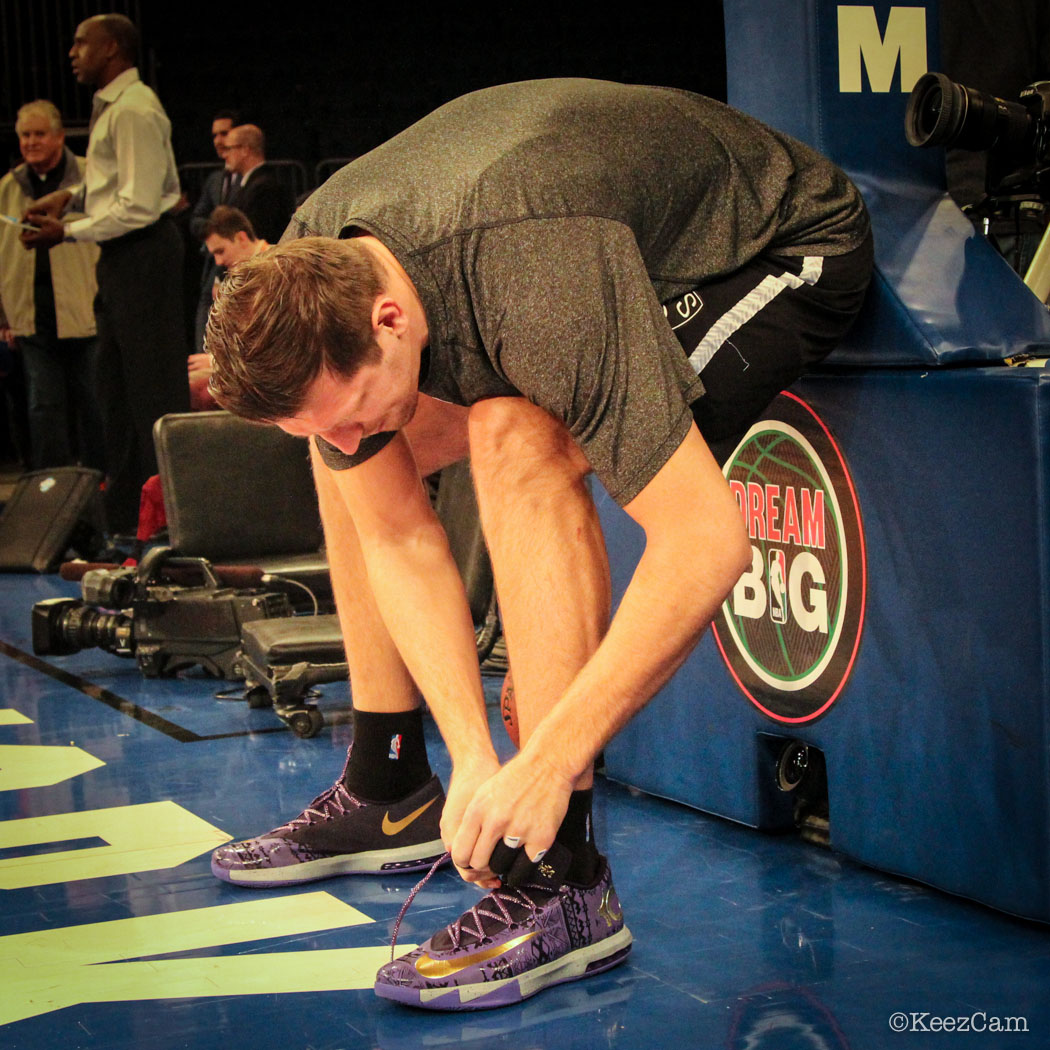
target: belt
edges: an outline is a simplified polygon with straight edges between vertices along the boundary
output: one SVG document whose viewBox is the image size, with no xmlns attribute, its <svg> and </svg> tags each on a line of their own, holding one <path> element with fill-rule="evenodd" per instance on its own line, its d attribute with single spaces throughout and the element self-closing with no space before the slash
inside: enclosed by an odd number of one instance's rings
<svg viewBox="0 0 1050 1050">
<path fill-rule="evenodd" d="M 102 252 L 147 239 L 159 231 L 162 225 L 169 224 L 174 221 L 169 213 L 164 213 L 157 221 L 149 225 L 133 230 L 114 238 L 100 242 L 99 248 Z"/>
</svg>

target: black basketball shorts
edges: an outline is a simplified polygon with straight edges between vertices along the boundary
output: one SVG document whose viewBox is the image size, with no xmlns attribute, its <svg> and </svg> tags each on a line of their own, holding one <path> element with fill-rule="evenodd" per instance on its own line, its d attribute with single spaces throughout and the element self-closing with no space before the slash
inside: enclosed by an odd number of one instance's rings
<svg viewBox="0 0 1050 1050">
<path fill-rule="evenodd" d="M 861 307 L 873 268 L 871 235 L 857 248 L 839 257 L 762 255 L 732 274 L 711 281 L 665 304 L 665 314 L 691 363 L 704 382 L 705 394 L 692 405 L 696 425 L 721 463 L 776 395 L 829 354 L 851 325 Z"/>
</svg>

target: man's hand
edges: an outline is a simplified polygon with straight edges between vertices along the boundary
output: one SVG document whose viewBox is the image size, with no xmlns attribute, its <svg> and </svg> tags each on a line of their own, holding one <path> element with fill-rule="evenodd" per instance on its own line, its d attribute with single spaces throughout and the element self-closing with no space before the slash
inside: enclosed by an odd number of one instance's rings
<svg viewBox="0 0 1050 1050">
<path fill-rule="evenodd" d="M 35 200 L 26 210 L 22 218 L 22 222 L 30 222 L 36 225 L 39 218 L 44 217 L 59 219 L 71 199 L 72 195 L 69 190 L 57 190 Z"/>
<path fill-rule="evenodd" d="M 209 410 L 218 407 L 211 395 L 208 388 L 212 370 L 212 359 L 210 354 L 204 353 L 189 354 L 187 361 L 191 409 L 195 411 Z"/>
<path fill-rule="evenodd" d="M 499 763 L 494 755 L 490 758 L 469 763 L 460 763 L 454 766 L 441 820 L 442 837 L 447 849 L 451 850 L 463 821 L 463 814 L 479 787 L 500 770 Z M 465 881 L 477 883 L 487 889 L 495 888 L 500 882 L 486 866 L 478 870 L 457 866 L 460 875 Z"/>
<path fill-rule="evenodd" d="M 65 238 L 65 227 L 60 220 L 44 215 L 30 215 L 26 218 L 37 227 L 33 230 L 23 230 L 20 235 L 20 239 L 24 247 L 28 250 L 39 248 L 45 248 L 49 249 L 62 242 Z"/>
<path fill-rule="evenodd" d="M 549 849 L 564 818 L 574 784 L 574 780 L 559 773 L 549 764 L 522 751 L 479 785 L 463 811 L 450 846 L 453 861 L 464 878 L 490 889 L 501 883 L 489 867 L 492 850 L 501 839 L 507 839 L 510 847 L 522 847 L 530 860 L 535 860 Z"/>
</svg>

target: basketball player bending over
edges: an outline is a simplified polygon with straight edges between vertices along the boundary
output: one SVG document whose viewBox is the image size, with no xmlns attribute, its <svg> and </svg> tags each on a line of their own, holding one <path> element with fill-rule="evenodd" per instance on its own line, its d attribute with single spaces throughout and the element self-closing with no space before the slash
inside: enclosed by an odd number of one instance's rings
<svg viewBox="0 0 1050 1050">
<path fill-rule="evenodd" d="M 309 438 L 353 695 L 354 741 L 341 778 L 298 816 L 271 832 L 215 851 L 214 873 L 236 884 L 267 887 L 346 873 L 425 869 L 448 849 L 461 875 L 489 892 L 473 909 L 377 974 L 378 994 L 415 1005 L 451 1010 L 507 1004 L 555 983 L 600 972 L 625 958 L 632 940 L 591 826 L 592 762 L 603 746 L 675 673 L 750 560 L 749 541 L 719 463 L 774 396 L 832 349 L 859 309 L 871 271 L 870 225 L 860 196 L 842 172 L 809 148 L 719 103 L 681 91 L 580 80 L 549 80 L 494 87 L 455 100 L 336 174 L 300 208 L 280 246 L 236 267 L 217 301 L 208 332 L 214 398 L 236 413 Z M 501 767 L 490 739 L 471 622 L 462 584 L 419 477 L 469 455 L 498 590 L 517 703 L 521 750 Z M 644 554 L 611 624 L 608 560 L 585 478 L 592 471 L 647 535 Z M 423 694 L 454 763 L 447 798 L 427 762 L 419 695 Z"/>
</svg>

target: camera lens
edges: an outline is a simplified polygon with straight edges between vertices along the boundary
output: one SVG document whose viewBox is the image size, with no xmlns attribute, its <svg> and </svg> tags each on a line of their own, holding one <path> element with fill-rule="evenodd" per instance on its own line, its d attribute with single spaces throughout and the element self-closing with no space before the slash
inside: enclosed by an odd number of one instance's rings
<svg viewBox="0 0 1050 1050">
<path fill-rule="evenodd" d="M 36 655 L 66 655 L 88 648 L 98 647 L 115 654 L 128 654 L 134 647 L 132 618 L 123 614 L 106 612 L 72 599 L 51 599 L 34 604 L 32 622 L 33 648 Z"/>
<path fill-rule="evenodd" d="M 910 95 L 905 117 L 905 131 L 909 144 L 920 147 L 946 146 L 972 150 L 984 150 L 1000 147 L 1008 150 L 1024 145 L 1034 132 L 1035 122 L 1024 104 L 1008 102 L 990 94 L 956 83 L 941 73 L 926 73 L 918 80 Z"/>
<path fill-rule="evenodd" d="M 955 136 L 965 114 L 965 98 L 956 90 L 957 86 L 947 76 L 937 73 L 929 73 L 922 76 L 913 89 L 908 103 L 905 120 L 905 128 L 908 141 L 911 145 L 921 147 L 946 144 Z"/>
</svg>

